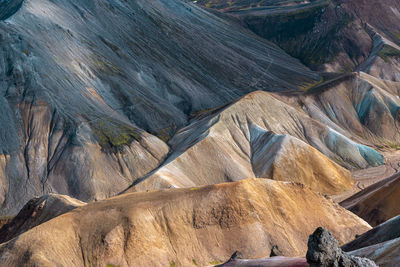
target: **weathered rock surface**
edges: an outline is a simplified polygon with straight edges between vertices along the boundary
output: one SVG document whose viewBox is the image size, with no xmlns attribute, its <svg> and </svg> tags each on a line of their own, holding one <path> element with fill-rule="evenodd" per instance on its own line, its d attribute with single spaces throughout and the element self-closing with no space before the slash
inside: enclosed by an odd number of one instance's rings
<svg viewBox="0 0 400 267">
<path fill-rule="evenodd" d="M 5 0 L 0 2 L 0 144 L 0 215 L 15 214 L 30 198 L 50 192 L 65 194 L 86 201 L 105 198 L 116 194 L 158 166 L 163 161 L 169 150 L 165 142 L 176 130 L 186 124 L 191 113 L 225 104 L 257 89 L 276 91 L 281 90 L 298 90 L 300 86 L 317 81 L 320 77 L 273 45 L 233 22 L 224 20 L 193 5 L 180 0 L 98 1 L 33 0 L 27 1 Z"/>
<path fill-rule="evenodd" d="M 398 48 L 395 44 L 399 45 L 398 27 L 400 20 L 399 12 L 400 8 L 399 2 L 395 0 L 380 1 L 376 0 L 358 0 L 352 1 L 326 0 L 304 1 L 283 1 L 235 0 L 231 1 L 223 0 L 210 1 L 206 0 L 198 0 L 198 4 L 223 11 L 241 20 L 243 24 L 259 35 L 275 43 L 291 55 L 299 59 L 304 63 L 313 68 L 328 71 L 348 72 L 356 69 L 360 70 L 360 66 L 366 67 L 366 62 L 379 61 L 381 73 L 387 77 L 391 75 L 395 69 L 398 74 L 398 63 L 392 65 L 389 58 L 398 57 Z M 376 47 L 376 35 L 382 36 L 388 41 Z M 389 72 L 385 75 L 383 69 Z M 383 60 L 376 59 L 377 56 Z"/>
<path fill-rule="evenodd" d="M 363 168 L 384 164 L 383 156 L 373 148 L 364 144 L 379 147 L 390 146 L 391 142 L 399 142 L 397 113 L 393 112 L 400 106 L 400 101 L 396 96 L 400 88 L 398 83 L 379 80 L 365 73 L 359 73 L 348 76 L 314 88 L 305 94 L 279 94 L 263 92 L 254 92 L 226 107 L 200 115 L 188 126 L 180 130 L 170 141 L 172 153 L 161 166 L 149 175 L 135 183 L 136 189 L 140 190 L 172 186 L 180 187 L 242 179 L 248 177 L 266 177 L 276 179 L 285 179 L 307 184 L 316 190 L 327 194 L 343 190 L 349 182 L 343 171 L 308 145 L 312 146 L 341 165 L 350 168 Z"/>
<path fill-rule="evenodd" d="M 343 267 L 376 267 L 377 265 L 372 261 L 368 259 L 351 256 L 342 251 L 338 246 L 338 241 L 334 238 L 330 232 L 319 226 L 315 231 L 309 238 L 308 243 L 308 249 L 306 257 L 310 267 L 330 267 L 334 266 Z"/>
<path fill-rule="evenodd" d="M 0 244 L 0 258 L 6 266 L 36 265 L 93 266 L 104 266 L 108 264 L 123 266 L 189 266 L 194 263 L 204 266 L 224 261 L 236 250 L 241 251 L 244 258 L 262 258 L 269 254 L 273 245 L 278 245 L 284 254 L 290 257 L 304 255 L 306 251 L 307 233 L 321 225 L 335 234 L 342 243 L 350 241 L 356 234 L 360 234 L 370 229 L 369 225 L 354 215 L 322 196 L 299 184 L 262 179 L 251 179 L 243 181 L 188 189 L 175 189 L 152 192 L 131 193 L 82 206 L 33 228 L 6 243 Z"/>
<path fill-rule="evenodd" d="M 350 187 L 353 183 L 349 172 L 331 161 L 318 151 L 299 139 L 307 141 L 308 137 L 322 140 L 324 134 L 319 135 L 319 131 L 325 131 L 328 139 L 329 129 L 308 117 L 302 112 L 284 103 L 271 94 L 264 92 L 256 92 L 246 96 L 223 110 L 207 117 L 196 121 L 179 131 L 170 142 L 173 152 L 167 159 L 162 166 L 136 184 L 133 190 L 150 190 L 154 188 L 181 187 L 188 187 L 228 181 L 234 181 L 251 177 L 263 177 L 277 180 L 298 182 L 308 185 L 314 190 L 328 194 L 332 194 L 343 191 Z M 358 150 L 350 142 L 343 147 Z M 358 154 L 360 161 L 365 162 L 362 156 Z M 322 141 L 318 143 L 327 150 Z M 353 156 L 357 158 L 356 151 Z"/>
<path fill-rule="evenodd" d="M 354 240 L 346 244 L 341 247 L 344 251 L 351 251 L 359 249 L 364 247 L 371 246 L 376 244 L 381 243 L 398 238 L 400 238 L 400 216 L 397 216 L 375 227 L 369 231 L 359 236 Z"/>
<path fill-rule="evenodd" d="M 3 243 L 29 230 L 34 227 L 65 213 L 70 211 L 78 207 L 85 205 L 86 203 L 80 201 L 64 195 L 49 194 L 44 196 L 35 198 L 29 201 L 13 219 L 0 228 L 0 243 Z"/>
<path fill-rule="evenodd" d="M 345 200 L 340 203 L 342 206 L 356 214 L 370 223 L 371 225 L 376 226 L 400 214 L 400 207 L 398 203 L 400 195 L 400 174 L 396 174 L 370 186 L 351 197 Z"/>
<path fill-rule="evenodd" d="M 391 240 L 366 247 L 353 251 L 349 252 L 349 254 L 360 257 L 366 257 L 370 259 L 375 261 L 380 267 L 386 267 L 399 266 L 400 262 L 400 237 L 395 239 Z"/>
</svg>

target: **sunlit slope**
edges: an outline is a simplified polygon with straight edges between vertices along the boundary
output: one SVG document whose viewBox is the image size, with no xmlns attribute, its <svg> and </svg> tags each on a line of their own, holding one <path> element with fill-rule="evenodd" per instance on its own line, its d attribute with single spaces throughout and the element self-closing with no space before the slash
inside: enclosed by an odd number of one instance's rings
<svg viewBox="0 0 400 267">
<path fill-rule="evenodd" d="M 33 196 L 54 192 L 70 195 L 83 200 L 102 199 L 116 194 L 158 166 L 170 150 L 164 142 L 179 128 L 186 124 L 191 113 L 224 104 L 256 89 L 276 91 L 283 90 L 296 90 L 302 85 L 318 81 L 320 77 L 286 54 L 280 49 L 234 23 L 223 20 L 191 4 L 176 0 L 128 1 L 64 1 L 33 0 L 29 1 L 3 1 L 0 7 L 0 41 L 1 45 L 0 56 L 0 196 L 1 214 L 14 214 Z"/>
<path fill-rule="evenodd" d="M 132 193 L 86 205 L 73 210 L 34 228 L 7 243 L 0 245 L 0 256 L 3 263 L 9 266 L 31 265 L 102 266 L 109 264 L 117 266 L 141 266 L 145 265 L 162 266 L 189 266 L 195 263 L 201 267 L 227 260 L 234 251 L 239 250 L 248 258 L 258 258 L 268 256 L 273 245 L 277 245 L 288 256 L 301 256 L 305 255 L 308 236 L 317 226 L 322 226 L 331 231 L 342 243 L 350 241 L 356 234 L 360 234 L 371 228 L 364 221 L 322 196 L 299 184 L 261 179 L 251 179 L 243 181 L 189 189 L 176 189 L 154 192 Z"/>
</svg>

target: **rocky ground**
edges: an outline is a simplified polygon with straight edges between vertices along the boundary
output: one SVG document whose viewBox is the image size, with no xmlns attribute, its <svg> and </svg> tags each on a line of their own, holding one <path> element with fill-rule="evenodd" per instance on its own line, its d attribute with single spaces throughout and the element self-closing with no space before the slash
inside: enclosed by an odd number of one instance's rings
<svg viewBox="0 0 400 267">
<path fill-rule="evenodd" d="M 66 0 L 0 0 L 0 266 L 202 266 L 224 264 L 229 266 L 321 266 L 320 259 L 342 266 L 374 265 L 365 256 L 380 266 L 399 265 L 400 235 L 398 230 L 400 165 L 400 31 L 400 3 L 394 0 L 316 0 L 308 1 L 274 0 L 197 0 L 78 1 Z"/>
<path fill-rule="evenodd" d="M 308 234 L 321 225 L 332 232 L 342 244 L 350 241 L 356 236 L 372 228 L 368 224 L 350 212 L 301 184 L 274 181 L 267 179 L 251 179 L 237 182 L 201 187 L 125 194 L 117 197 L 84 205 L 28 230 L 37 224 L 35 217 L 41 218 L 49 213 L 48 209 L 59 212 L 59 205 L 48 205 L 52 202 L 34 201 L 39 207 L 31 208 L 29 203 L 22 211 L 39 209 L 44 204 L 43 212 L 36 214 L 28 212 L 26 224 L 35 223 L 31 227 L 25 226 L 26 232 L 19 231 L 19 237 L 0 245 L 0 257 L 6 266 L 31 265 L 98 266 L 108 264 L 116 266 L 165 266 L 171 264 L 188 267 L 194 263 L 203 266 L 225 261 L 236 250 L 240 250 L 245 258 L 260 258 L 269 254 L 273 246 L 277 245 L 285 256 L 300 256 L 306 254 Z M 20 228 L 20 214 L 6 227 L 10 229 Z M 62 195 L 46 199 L 63 199 Z M 66 202 L 62 202 L 64 207 L 69 206 Z"/>
</svg>

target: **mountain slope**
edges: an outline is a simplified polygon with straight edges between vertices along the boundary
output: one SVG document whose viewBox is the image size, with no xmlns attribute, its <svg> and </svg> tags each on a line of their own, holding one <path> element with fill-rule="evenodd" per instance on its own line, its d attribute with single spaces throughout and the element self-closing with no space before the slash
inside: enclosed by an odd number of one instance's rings
<svg viewBox="0 0 400 267">
<path fill-rule="evenodd" d="M 320 192 L 331 194 L 338 193 L 351 185 L 348 174 L 307 145 L 311 145 L 337 163 L 350 169 L 381 165 L 385 163 L 383 156 L 375 149 L 394 146 L 399 143 L 397 111 L 400 106 L 400 101 L 396 96 L 399 84 L 387 81 L 382 81 L 364 73 L 358 73 L 316 86 L 305 93 L 278 93 L 254 92 L 225 107 L 200 114 L 186 127 L 180 130 L 169 142 L 172 152 L 161 166 L 151 173 L 133 184 L 135 190 L 151 190 L 155 188 L 196 186 L 211 183 L 236 180 L 251 177 L 266 177 L 281 180 L 301 182 Z"/>
<path fill-rule="evenodd" d="M 381 243 L 350 252 L 350 254 L 355 256 L 362 257 L 367 257 L 372 260 L 375 261 L 378 266 L 386 267 L 397 266 L 400 262 L 400 238 L 399 238 Z"/>
<path fill-rule="evenodd" d="M 246 96 L 233 104 L 204 118 L 195 120 L 188 126 L 179 131 L 170 142 L 171 147 L 174 153 L 169 156 L 162 166 L 136 183 L 135 190 L 144 190 L 169 187 L 188 187 L 255 177 L 261 177 L 287 181 L 300 182 L 309 186 L 318 191 L 328 194 L 332 194 L 340 192 L 351 186 L 352 182 L 348 172 L 302 141 L 307 141 L 311 138 L 323 138 L 317 133 L 326 129 L 324 125 L 320 124 L 266 92 L 256 92 Z M 360 162 L 366 161 L 359 154 Z"/>
<path fill-rule="evenodd" d="M 54 192 L 70 195 L 85 201 L 104 198 L 117 193 L 158 166 L 164 159 L 170 148 L 160 139 L 166 140 L 179 128 L 186 124 L 191 113 L 225 104 L 253 90 L 298 90 L 300 86 L 318 81 L 320 77 L 286 54 L 280 49 L 230 21 L 226 21 L 191 4 L 176 0 L 127 1 L 55 1 L 43 0 L 19 1 L 2 1 L 0 13 L 3 19 L 0 23 L 0 114 L 0 196 L 1 214 L 14 214 L 33 196 Z"/>
<path fill-rule="evenodd" d="M 0 228 L 0 243 L 3 243 L 34 227 L 43 223 L 53 218 L 70 211 L 77 207 L 85 205 L 86 203 L 80 201 L 64 195 L 49 194 L 38 198 L 31 199 L 9 223 Z"/>
<path fill-rule="evenodd" d="M 359 236 L 354 240 L 342 246 L 343 251 L 350 251 L 370 246 L 381 243 L 398 238 L 400 238 L 400 216 L 397 216 L 377 226 L 365 233 Z"/>
<path fill-rule="evenodd" d="M 367 221 L 372 225 L 375 226 L 392 218 L 400 214 L 400 208 L 398 204 L 398 201 L 400 193 L 400 174 L 396 174 L 370 186 L 351 197 L 345 200 L 340 203 L 342 206 L 356 214 Z"/>
<path fill-rule="evenodd" d="M 367 257 L 375 261 L 380 266 L 397 266 L 400 262 L 399 251 L 400 253 L 400 215 L 377 226 L 365 233 L 359 236 L 354 240 L 342 246 L 343 250 L 349 251 L 350 254 L 363 257 Z"/>
<path fill-rule="evenodd" d="M 0 245 L 0 257 L 3 263 L 9 266 L 29 265 L 102 266 L 109 264 L 123 266 L 141 266 L 145 265 L 164 266 L 189 266 L 195 263 L 202 266 L 226 260 L 236 250 L 241 251 L 245 257 L 258 258 L 268 256 L 273 245 L 278 245 L 286 256 L 305 255 L 308 234 L 321 225 L 330 230 L 342 243 L 351 240 L 355 235 L 370 229 L 369 225 L 343 208 L 300 184 L 281 182 L 264 179 L 251 179 L 243 181 L 189 189 L 176 189 L 152 192 L 132 193 L 93 203 L 75 209 L 38 226 L 10 241 Z"/>
<path fill-rule="evenodd" d="M 259 35 L 275 43 L 291 55 L 299 59 L 304 63 L 314 69 L 326 71 L 347 72 L 356 70 L 367 61 L 376 56 L 373 50 L 379 49 L 379 57 L 387 61 L 388 56 L 397 58 L 395 64 L 382 64 L 391 65 L 389 69 L 393 68 L 397 69 L 399 53 L 397 48 L 391 45 L 389 49 L 383 45 L 376 47 L 376 35 L 381 35 L 388 41 L 400 45 L 398 26 L 400 22 L 400 5 L 398 1 L 394 0 L 381 1 L 377 0 L 343 0 L 282 1 L 236 0 L 231 1 L 221 0 L 210 1 L 206 0 L 201 0 L 197 3 L 221 10 L 241 20 L 243 24 Z"/>
</svg>

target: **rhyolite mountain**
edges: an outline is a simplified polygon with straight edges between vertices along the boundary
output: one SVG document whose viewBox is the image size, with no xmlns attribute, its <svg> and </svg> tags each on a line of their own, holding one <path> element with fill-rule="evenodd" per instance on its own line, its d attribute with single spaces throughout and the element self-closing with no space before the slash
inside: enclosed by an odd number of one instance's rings
<svg viewBox="0 0 400 267">
<path fill-rule="evenodd" d="M 248 259 L 266 258 L 277 245 L 285 257 L 274 262 L 298 262 L 304 264 L 308 236 L 318 227 L 326 227 L 353 256 L 367 256 L 382 266 L 397 265 L 400 243 L 396 228 L 399 219 L 387 220 L 398 215 L 398 174 L 380 181 L 387 173 L 398 173 L 400 140 L 400 31 L 400 3 L 393 0 L 321 0 L 303 1 L 281 0 L 197 0 L 83 0 L 0 0 L 0 225 L 0 265 L 91 266 L 191 266 L 214 265 L 225 261 L 238 249 Z M 340 205 L 331 199 L 343 200 Z"/>
<path fill-rule="evenodd" d="M 237 18 L 242 24 L 261 36 L 274 42 L 291 55 L 299 59 L 304 63 L 312 68 L 327 71 L 348 72 L 367 68 L 374 61 L 386 70 L 381 75 L 390 75 L 394 73 L 385 66 L 391 65 L 393 58 L 386 60 L 393 56 L 399 57 L 400 34 L 397 26 L 400 22 L 400 3 L 395 0 L 380 1 L 376 0 L 319 0 L 303 1 L 271 0 L 267 1 L 253 0 L 198 0 L 198 4 L 218 9 Z M 385 62 L 371 59 L 378 54 Z"/>
<path fill-rule="evenodd" d="M 396 111 L 400 101 L 395 95 L 399 88 L 398 84 L 350 74 L 345 76 L 320 74 L 310 69 L 278 47 L 241 26 L 239 21 L 214 12 L 209 12 L 189 2 L 183 1 L 87 1 L 76 3 L 72 1 L 5 1 L 1 3 L 2 20 L 0 24 L 1 66 L 0 191 L 1 214 L 14 215 L 30 198 L 48 193 L 61 193 L 86 201 L 107 198 L 133 187 L 137 190 L 203 185 L 252 177 L 265 177 L 306 183 L 315 189 L 321 184 L 320 192 L 332 194 L 348 189 L 352 182 L 345 168 L 350 169 L 381 165 L 385 159 L 375 148 L 398 142 Z M 211 142 L 208 154 L 184 153 L 196 150 L 197 142 L 208 136 L 210 127 L 224 112 L 233 118 L 220 138 L 230 140 L 228 134 L 239 122 L 238 143 L 234 153 L 221 149 L 224 142 Z M 303 147 L 302 152 L 287 160 L 294 161 L 305 155 L 302 163 L 281 174 L 271 171 L 282 164 L 282 154 L 292 151 L 287 142 L 268 148 L 266 136 L 256 141 L 253 136 L 257 131 L 292 139 Z M 181 153 L 189 156 L 188 163 L 172 174 L 177 181 L 173 183 L 152 182 L 150 186 L 136 186 L 170 162 L 175 163 Z M 268 96 L 271 105 L 254 110 L 252 103 L 238 99 L 256 90 L 269 91 L 269 95 L 256 95 L 260 100 Z M 309 160 L 321 158 L 320 165 L 308 165 Z M 205 159 L 215 162 L 215 169 L 206 164 Z M 198 168 L 197 177 L 185 178 Z M 298 172 L 312 177 L 294 177 Z M 336 91 L 339 86 L 344 94 L 328 93 Z M 187 130 L 192 128 L 200 126 L 198 131 Z M 329 177 L 331 170 L 338 174 Z M 357 90 L 353 84 L 361 84 Z M 307 90 L 316 93 L 303 94 Z"/>
<path fill-rule="evenodd" d="M 373 226 L 375 226 L 388 220 L 400 214 L 400 208 L 398 203 L 400 192 L 400 174 L 394 174 L 394 175 L 376 183 L 368 187 L 340 203 L 342 206 L 358 215 L 360 217 L 367 221 Z"/>
<path fill-rule="evenodd" d="M 400 260 L 400 217 L 397 216 L 379 225 L 358 237 L 350 243 L 345 244 L 342 248 L 346 251 L 350 251 L 350 254 L 362 257 L 367 257 L 375 261 L 380 266 L 395 266 L 399 264 Z"/>
<path fill-rule="evenodd" d="M 55 1 L 35 0 L 31 1 L 0 1 L 2 19 L 0 26 L 1 57 L 0 138 L 0 201 L 2 214 L 15 214 L 31 197 L 50 192 L 62 193 L 84 200 L 101 199 L 118 193 L 159 165 L 170 150 L 164 141 L 178 129 L 187 124 L 191 113 L 224 105 L 256 89 L 275 91 L 295 91 L 306 84 L 317 82 L 321 77 L 290 57 L 276 46 L 260 38 L 232 22 L 223 20 L 193 5 L 176 0 L 168 1 Z"/>
<path fill-rule="evenodd" d="M 77 207 L 51 220 L 20 234 L 18 237 L 0 245 L 0 258 L 5 266 L 107 266 L 209 266 L 225 261 L 236 250 L 240 250 L 246 258 L 259 258 L 269 254 L 272 246 L 277 245 L 288 256 L 302 256 L 306 253 L 308 234 L 320 225 L 328 229 L 343 243 L 351 241 L 355 235 L 372 229 L 365 221 L 321 195 L 300 184 L 261 179 L 247 179 L 237 182 L 219 184 L 202 187 L 131 193 Z M 71 200 L 61 202 L 63 195 L 43 198 L 49 200 L 49 205 L 43 200 L 30 203 L 33 208 L 25 207 L 22 212 L 27 214 L 28 224 L 37 222 L 25 211 L 38 209 L 42 204 L 44 210 L 38 214 L 41 218 L 48 215 L 51 210 L 55 213 L 58 207 L 72 206 Z M 19 215 L 7 227 L 20 226 Z M 59 205 L 51 205 L 57 198 Z"/>
</svg>

